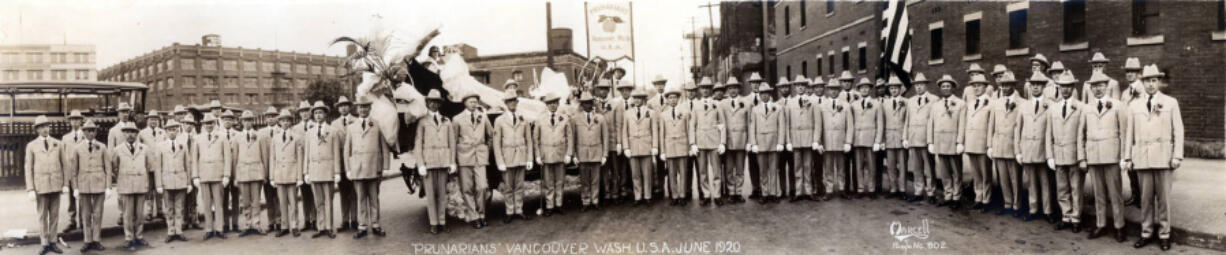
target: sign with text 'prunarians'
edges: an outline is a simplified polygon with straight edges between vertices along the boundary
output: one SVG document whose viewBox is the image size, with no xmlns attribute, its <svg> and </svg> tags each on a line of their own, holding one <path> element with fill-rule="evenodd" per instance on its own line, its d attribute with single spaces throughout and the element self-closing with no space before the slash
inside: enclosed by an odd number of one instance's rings
<svg viewBox="0 0 1226 255">
<path fill-rule="evenodd" d="M 624 58 L 633 60 L 633 37 L 632 6 L 629 1 L 598 1 L 585 4 L 585 11 L 589 51 L 589 57 L 598 58 L 611 61 L 615 61 Z"/>
</svg>

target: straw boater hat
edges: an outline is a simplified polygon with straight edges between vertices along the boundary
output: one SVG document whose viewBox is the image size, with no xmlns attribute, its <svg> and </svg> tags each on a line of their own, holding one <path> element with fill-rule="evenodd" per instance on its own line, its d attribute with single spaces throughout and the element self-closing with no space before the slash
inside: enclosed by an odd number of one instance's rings
<svg viewBox="0 0 1226 255">
<path fill-rule="evenodd" d="M 1049 63 L 1046 57 L 1045 57 L 1041 54 L 1037 54 L 1028 60 L 1034 62 L 1036 61 L 1041 63 L 1044 65 L 1049 65 Z"/>
<path fill-rule="evenodd" d="M 321 101 L 317 101 L 313 104 L 312 111 L 319 110 L 323 110 L 326 112 L 330 111 L 330 108 Z"/>
<path fill-rule="evenodd" d="M 1165 73 L 1161 72 L 1155 64 L 1149 64 L 1151 65 L 1146 65 L 1143 69 L 1141 77 L 1143 78 L 1160 77 L 1165 77 Z"/>
<path fill-rule="evenodd" d="M 303 111 L 310 110 L 311 106 L 310 103 L 305 100 L 301 100 L 296 110 L 297 111 Z"/>
<path fill-rule="evenodd" d="M 850 71 L 844 70 L 838 79 L 842 82 L 847 83 L 851 83 L 855 78 L 851 73 Z"/>
<path fill-rule="evenodd" d="M 1131 57 L 1126 59 L 1124 67 L 1124 70 L 1129 71 L 1140 71 L 1142 70 L 1142 66 L 1140 65 L 1139 58 L 1133 57 Z"/>
<path fill-rule="evenodd" d="M 1061 71 L 1066 70 L 1066 69 L 1062 63 L 1061 61 L 1054 61 L 1051 66 L 1048 70 L 1049 72 L 1056 71 Z"/>
<path fill-rule="evenodd" d="M 502 100 L 505 102 L 513 101 L 517 101 L 518 100 L 518 96 L 516 92 L 516 90 L 505 90 L 504 93 Z"/>
<path fill-rule="evenodd" d="M 340 96 L 337 101 L 334 105 L 334 107 L 338 107 L 338 108 L 343 105 L 352 105 L 351 101 L 346 97 L 344 96 Z"/>
<path fill-rule="evenodd" d="M 1104 83 L 1104 84 L 1110 80 L 1110 78 L 1103 73 L 1101 72 L 1093 72 L 1090 78 L 1087 82 L 1088 83 L 1092 85 L 1096 85 L 1100 83 Z"/>
<path fill-rule="evenodd" d="M 944 74 L 937 82 L 938 88 L 941 84 L 946 83 L 951 83 L 952 87 L 957 87 L 958 85 L 957 81 L 954 80 L 951 75 L 947 74 Z"/>
<path fill-rule="evenodd" d="M 1044 84 L 1048 83 L 1050 80 L 1048 77 L 1040 72 L 1034 72 L 1030 78 L 1027 81 L 1031 83 Z"/>
<path fill-rule="evenodd" d="M 758 88 L 758 92 L 761 93 L 765 93 L 770 92 L 773 90 L 771 86 L 765 83 L 762 83 Z"/>
<path fill-rule="evenodd" d="M 71 120 L 72 119 L 84 119 L 84 117 L 81 112 L 82 111 L 78 110 L 74 109 L 75 110 L 71 110 L 69 116 L 68 114 L 67 119 Z"/>
<path fill-rule="evenodd" d="M 245 120 L 254 120 L 256 117 L 253 111 L 248 110 L 244 110 L 246 111 L 243 111 L 240 117 L 240 119 Z"/>
<path fill-rule="evenodd" d="M 917 73 L 915 77 L 912 81 L 913 84 L 918 83 L 925 83 L 925 84 L 930 81 L 925 77 L 923 73 Z"/>
<path fill-rule="evenodd" d="M 1101 52 L 1096 52 L 1093 56 L 1089 63 L 1107 63 L 1111 61 L 1105 57 Z"/>
<path fill-rule="evenodd" d="M 368 96 L 364 96 L 362 97 L 355 97 L 355 101 L 354 104 L 358 106 L 368 106 L 374 103 L 373 102 Z"/>
<path fill-rule="evenodd" d="M 82 127 L 82 129 L 83 131 L 94 130 L 98 129 L 98 125 L 92 120 L 87 120 Z"/>
<path fill-rule="evenodd" d="M 752 72 L 750 76 L 746 81 L 747 82 L 751 82 L 751 83 L 755 82 L 759 82 L 763 81 L 763 80 L 760 75 L 756 72 Z"/>
<path fill-rule="evenodd" d="M 50 124 L 49 120 L 48 119 L 45 115 L 40 115 L 35 118 L 34 125 L 34 127 L 37 128 L 41 127 L 41 126 Z"/>
<path fill-rule="evenodd" d="M 265 116 L 274 116 L 278 115 L 278 112 L 275 106 L 269 106 L 263 114 Z"/>
<path fill-rule="evenodd" d="M 222 106 L 219 100 L 211 100 L 209 104 L 209 109 L 218 109 L 222 108 Z"/>
<path fill-rule="evenodd" d="M 176 105 L 173 109 L 172 114 L 177 115 L 182 113 L 186 113 L 188 112 L 186 108 L 182 105 Z"/>
<path fill-rule="evenodd" d="M 977 63 L 971 63 L 967 71 L 968 74 L 980 73 L 981 74 L 986 74 L 986 71 Z"/>
<path fill-rule="evenodd" d="M 288 110 L 284 109 L 282 110 L 281 110 L 277 117 L 279 119 L 277 120 L 286 119 L 291 119 L 291 121 L 294 117 Z"/>
<path fill-rule="evenodd" d="M 790 88 L 791 83 L 786 77 L 782 76 L 780 76 L 778 81 L 776 87 L 787 86 L 789 86 Z"/>
<path fill-rule="evenodd" d="M 518 87 L 519 83 L 513 79 L 506 79 L 508 80 L 504 83 L 503 88 L 505 89 L 510 86 L 514 85 L 514 86 Z"/>
<path fill-rule="evenodd" d="M 825 82 L 820 75 L 818 76 L 816 76 L 810 81 L 809 86 L 820 87 L 826 84 L 825 83 Z"/>
<path fill-rule="evenodd" d="M 710 87 L 714 85 L 711 78 L 709 77 L 703 77 L 699 80 L 701 81 L 695 86 L 700 87 Z"/>
<path fill-rule="evenodd" d="M 986 85 L 988 82 L 983 75 L 972 75 L 968 83 L 970 85 Z"/>
<path fill-rule="evenodd" d="M 132 111 L 132 107 L 128 104 L 125 102 L 120 102 L 117 107 L 117 111 L 123 112 L 126 111 Z"/>
<path fill-rule="evenodd" d="M 168 129 L 172 128 L 176 128 L 180 127 L 180 123 L 177 121 L 173 119 L 169 119 L 171 120 L 167 120 L 166 124 L 163 127 L 163 128 Z"/>
<path fill-rule="evenodd" d="M 1067 73 L 1067 72 L 1057 76 L 1054 82 L 1060 86 L 1070 86 L 1079 81 L 1077 81 L 1072 73 Z"/>
<path fill-rule="evenodd" d="M 1004 72 L 1008 71 L 1006 67 L 1002 64 L 996 64 L 993 68 L 992 75 L 996 75 L 1004 73 Z"/>
<path fill-rule="evenodd" d="M 428 101 L 442 101 L 443 99 L 441 96 L 441 91 L 440 93 L 437 89 L 433 89 L 431 90 L 430 90 L 426 97 L 427 102 Z"/>
<path fill-rule="evenodd" d="M 212 113 L 205 113 L 201 122 L 201 124 L 205 124 L 212 123 L 216 122 L 217 119 L 216 118 Z"/>
</svg>

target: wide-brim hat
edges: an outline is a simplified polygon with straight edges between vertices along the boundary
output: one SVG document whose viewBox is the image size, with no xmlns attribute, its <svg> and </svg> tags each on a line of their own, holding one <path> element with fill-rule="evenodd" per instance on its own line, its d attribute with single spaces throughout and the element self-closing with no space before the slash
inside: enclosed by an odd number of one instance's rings
<svg viewBox="0 0 1226 255">
<path fill-rule="evenodd" d="M 763 81 L 763 80 L 760 75 L 756 72 L 752 72 L 750 76 L 746 81 L 747 82 L 759 82 Z"/>
<path fill-rule="evenodd" d="M 311 106 L 311 105 L 308 101 L 304 100 L 301 100 L 296 110 L 297 111 L 310 110 Z"/>
<path fill-rule="evenodd" d="M 971 76 L 968 82 L 968 85 L 977 85 L 975 84 L 982 85 L 986 85 L 989 83 L 983 75 L 971 75 Z"/>
<path fill-rule="evenodd" d="M 476 93 L 470 93 L 468 94 L 467 94 L 462 97 L 461 98 L 460 102 L 462 102 L 466 101 L 470 98 L 474 98 L 478 101 L 480 101 L 480 95 Z"/>
<path fill-rule="evenodd" d="M 915 77 L 912 81 L 913 85 L 915 83 L 926 83 L 930 81 L 925 77 L 923 73 L 917 73 Z"/>
<path fill-rule="evenodd" d="M 1051 66 L 1048 70 L 1049 72 L 1054 71 L 1060 71 L 1067 70 L 1061 61 L 1054 61 Z"/>
<path fill-rule="evenodd" d="M 428 92 L 426 99 L 428 101 L 436 100 L 440 101 L 443 100 L 442 95 L 441 97 L 441 92 L 436 89 L 433 89 Z"/>
<path fill-rule="evenodd" d="M 780 76 L 777 84 L 776 87 L 785 86 L 789 86 L 792 84 L 786 77 Z"/>
<path fill-rule="evenodd" d="M 709 77 L 702 77 L 699 82 L 699 83 L 695 85 L 698 87 L 712 87 L 714 84 L 711 78 Z"/>
<path fill-rule="evenodd" d="M 724 83 L 720 82 L 716 82 L 712 87 L 713 90 L 723 90 L 726 86 Z"/>
<path fill-rule="evenodd" d="M 698 88 L 695 84 L 691 82 L 688 82 L 683 85 L 683 89 L 687 91 L 692 91 L 698 89 Z"/>
<path fill-rule="evenodd" d="M 208 106 L 209 109 L 217 109 L 222 108 L 222 105 L 219 100 L 211 100 Z"/>
<path fill-rule="evenodd" d="M 45 115 L 40 115 L 35 118 L 33 126 L 34 125 L 35 128 L 41 127 L 41 126 L 50 124 L 50 123 L 48 119 Z"/>
<path fill-rule="evenodd" d="M 291 112 L 287 110 L 282 109 L 284 110 L 281 110 L 277 117 L 278 120 L 283 119 L 292 119 L 294 118 L 293 114 L 289 113 Z"/>
<path fill-rule="evenodd" d="M 78 110 L 74 109 L 75 110 L 71 110 L 69 116 L 68 114 L 67 119 L 71 120 L 72 119 L 84 119 L 84 117 L 81 112 L 82 111 Z"/>
<path fill-rule="evenodd" d="M 1107 63 L 1111 61 L 1105 57 L 1105 55 L 1100 52 L 1096 52 L 1093 56 L 1089 62 L 1090 63 Z"/>
<path fill-rule="evenodd" d="M 138 132 L 139 130 L 134 123 L 127 122 L 123 122 L 117 125 L 121 126 L 120 127 L 121 132 Z"/>
<path fill-rule="evenodd" d="M 177 121 L 173 119 L 169 119 L 171 120 L 167 120 L 166 124 L 163 125 L 163 128 L 169 129 L 170 128 L 176 128 L 180 127 L 180 123 Z"/>
<path fill-rule="evenodd" d="M 937 82 L 938 87 L 939 86 L 943 83 L 951 83 L 954 88 L 958 87 L 958 82 L 952 78 L 952 76 L 948 74 L 944 74 Z"/>
<path fill-rule="evenodd" d="M 322 102 L 324 101 L 317 101 L 313 104 L 312 111 L 317 110 L 324 110 L 325 112 L 330 111 L 330 109 L 327 105 Z"/>
<path fill-rule="evenodd" d="M 231 111 L 223 111 L 220 117 L 221 118 L 223 119 L 228 118 L 234 118 L 237 116 Z"/>
<path fill-rule="evenodd" d="M 1131 57 L 1126 59 L 1125 64 L 1123 68 L 1127 71 L 1138 71 L 1142 70 L 1142 66 L 1140 64 L 1139 58 L 1133 57 Z"/>
<path fill-rule="evenodd" d="M 881 78 L 877 78 L 875 81 L 874 89 L 875 88 L 885 88 L 886 84 L 886 80 Z"/>
<path fill-rule="evenodd" d="M 82 127 L 82 130 L 95 130 L 99 128 L 97 124 L 92 120 L 87 120 Z"/>
<path fill-rule="evenodd" d="M 364 106 L 367 106 L 373 104 L 373 100 L 371 99 L 369 95 L 367 96 L 355 97 L 354 105 Z"/>
<path fill-rule="evenodd" d="M 189 123 L 191 124 L 195 124 L 198 122 L 196 122 L 194 117 L 190 115 L 185 115 L 180 121 L 180 122 L 185 124 Z"/>
<path fill-rule="evenodd" d="M 581 93 L 581 94 L 578 101 L 581 102 L 590 102 L 594 100 L 594 97 L 588 92 L 585 91 Z"/>
<path fill-rule="evenodd" d="M 968 74 L 979 73 L 985 73 L 986 75 L 986 71 L 977 63 L 971 63 L 967 71 Z"/>
<path fill-rule="evenodd" d="M 624 89 L 632 89 L 632 91 L 635 87 L 635 86 L 632 82 L 626 81 L 621 81 L 623 82 L 619 82 L 615 87 L 615 89 L 619 90 Z"/>
<path fill-rule="evenodd" d="M 1089 80 L 1085 81 L 1091 85 L 1099 83 L 1104 83 L 1110 81 L 1110 79 L 1107 75 L 1102 72 L 1093 72 Z"/>
<path fill-rule="evenodd" d="M 727 86 L 734 85 L 739 85 L 742 83 L 734 76 L 730 76 L 727 81 L 726 81 L 723 83 Z"/>
<path fill-rule="evenodd" d="M 888 82 L 885 84 L 888 86 L 902 86 L 904 85 L 898 77 L 894 75 L 891 75 L 889 78 Z"/>
<path fill-rule="evenodd" d="M 270 116 L 270 115 L 274 116 L 278 114 L 277 108 L 273 106 L 269 106 L 263 114 L 265 116 Z"/>
<path fill-rule="evenodd" d="M 201 124 L 214 123 L 218 120 L 217 119 L 212 113 L 205 113 L 201 121 Z"/>
<path fill-rule="evenodd" d="M 161 120 L 160 119 L 162 118 L 156 110 L 150 110 L 145 117 L 147 119 L 152 118 Z"/>
<path fill-rule="evenodd" d="M 809 83 L 810 86 L 820 86 L 825 85 L 826 82 L 825 82 L 821 76 L 815 76 Z"/>
<path fill-rule="evenodd" d="M 555 103 L 561 100 L 561 96 L 556 94 L 551 94 L 545 96 L 542 101 L 543 102 L 547 104 L 551 103 Z"/>
<path fill-rule="evenodd" d="M 792 83 L 796 85 L 806 85 L 809 83 L 809 79 L 807 77 L 798 74 L 793 78 Z"/>
<path fill-rule="evenodd" d="M 172 114 L 178 115 L 176 114 L 186 113 L 188 112 L 186 108 L 182 105 L 175 105 L 171 114 Z"/>
<path fill-rule="evenodd" d="M 871 87 L 875 84 L 867 78 L 862 76 L 858 83 L 856 83 L 856 87 L 865 86 L 869 86 Z"/>
<path fill-rule="evenodd" d="M 663 95 L 664 96 L 666 97 L 670 95 L 676 95 L 680 96 L 681 92 L 682 91 L 675 89 L 677 88 L 671 88 L 667 90 L 666 90 Z"/>
<path fill-rule="evenodd" d="M 1040 72 L 1033 72 L 1032 76 L 1028 79 L 1028 82 L 1033 83 L 1040 83 L 1045 84 L 1049 82 L 1051 80 L 1046 75 Z"/>
<path fill-rule="evenodd" d="M 1036 55 L 1030 58 L 1029 60 L 1033 62 L 1035 61 L 1040 62 L 1045 65 L 1049 65 L 1049 62 L 1046 57 L 1041 54 L 1036 54 Z"/>
<path fill-rule="evenodd" d="M 844 70 L 839 77 L 838 80 L 843 81 L 850 81 L 848 80 L 854 81 L 855 77 L 852 75 L 850 71 Z"/>
<path fill-rule="evenodd" d="M 652 83 L 656 83 L 667 82 L 667 79 L 661 74 L 657 74 L 652 81 Z M 617 71 L 622 69 L 616 69 L 613 71 Z M 624 73 L 624 69 L 622 72 Z"/>
<path fill-rule="evenodd" d="M 253 111 L 247 110 L 244 110 L 240 116 L 240 119 L 247 120 L 254 120 L 256 117 Z"/>
<path fill-rule="evenodd" d="M 1005 72 L 1009 70 L 1007 68 L 1005 65 L 1001 64 L 995 64 L 993 68 L 992 75 L 997 75 Z"/>
<path fill-rule="evenodd" d="M 503 88 L 505 89 L 510 86 L 514 85 L 518 87 L 519 83 L 513 79 L 506 79 L 508 80 L 504 83 Z"/>
<path fill-rule="evenodd" d="M 1060 86 L 1070 86 L 1079 81 L 1075 78 L 1075 76 L 1070 72 L 1066 72 L 1057 76 L 1054 80 L 1055 83 Z"/>
<path fill-rule="evenodd" d="M 842 88 L 841 82 L 839 80 L 835 79 L 831 79 L 825 86 L 827 88 Z"/>
<path fill-rule="evenodd" d="M 518 95 L 516 91 L 517 90 L 505 90 L 502 99 L 504 102 L 511 101 L 517 101 L 518 99 Z"/>
<path fill-rule="evenodd" d="M 343 105 L 352 105 L 352 102 L 345 96 L 340 96 L 337 101 L 338 102 L 334 103 L 334 107 L 339 107 Z"/>
<path fill-rule="evenodd" d="M 1014 83 L 1017 81 L 1013 72 L 1009 71 L 1008 71 L 1001 73 L 1001 77 L 996 81 L 1002 85 L 1006 85 L 1006 83 Z"/>
<path fill-rule="evenodd" d="M 632 91 L 631 96 L 637 98 L 646 98 L 648 95 L 647 91 L 646 91 L 643 89 L 634 89 L 636 90 Z"/>
<path fill-rule="evenodd" d="M 124 102 L 120 102 L 117 107 L 117 111 L 121 111 L 119 112 L 126 111 L 131 111 L 134 109 L 128 103 Z"/>
<path fill-rule="evenodd" d="M 769 84 L 763 83 L 758 87 L 758 92 L 760 93 L 764 93 L 768 92 L 773 91 L 773 89 Z"/>
<path fill-rule="evenodd" d="M 610 79 L 599 79 L 595 87 L 598 88 L 612 88 L 612 83 Z"/>
<path fill-rule="evenodd" d="M 1160 77 L 1164 77 L 1166 73 L 1159 71 L 1158 66 L 1154 64 L 1149 64 L 1151 65 L 1147 65 L 1143 68 L 1141 77 L 1143 78 Z"/>
</svg>

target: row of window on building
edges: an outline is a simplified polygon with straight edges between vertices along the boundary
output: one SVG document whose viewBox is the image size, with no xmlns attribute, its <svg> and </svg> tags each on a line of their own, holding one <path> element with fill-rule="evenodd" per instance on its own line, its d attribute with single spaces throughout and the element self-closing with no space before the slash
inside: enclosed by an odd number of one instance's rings
<svg viewBox="0 0 1226 255">
<path fill-rule="evenodd" d="M 162 72 L 174 70 L 197 70 L 214 71 L 218 70 L 229 71 L 258 72 L 271 72 L 275 71 L 285 73 L 325 75 L 343 75 L 345 71 L 332 66 L 311 65 L 303 64 L 294 64 L 286 62 L 272 62 L 242 61 L 234 60 L 222 60 L 218 66 L 219 61 L 212 59 L 203 59 L 198 61 L 195 59 L 180 59 L 178 66 L 174 59 L 173 59 L 139 68 L 126 73 L 122 74 L 122 80 L 133 80 L 157 74 Z M 175 69 L 176 65 L 180 69 Z"/>
<path fill-rule="evenodd" d="M 262 95 L 258 93 L 248 93 L 244 94 L 232 93 L 227 93 L 219 95 L 215 93 L 205 93 L 201 94 L 181 94 L 177 95 L 171 94 L 167 94 L 160 97 L 171 106 L 178 104 L 203 104 L 213 100 L 217 100 L 226 105 L 247 105 L 274 104 L 278 102 L 286 103 L 295 101 L 303 96 L 302 94 L 288 93 L 266 93 Z"/>
<path fill-rule="evenodd" d="M 85 69 L 68 70 L 66 69 L 53 69 L 49 70 L 43 69 L 33 69 L 29 70 L 4 70 L 2 78 L 0 81 L 13 81 L 36 80 L 91 80 L 91 70 Z"/>
<path fill-rule="evenodd" d="M 86 64 L 93 63 L 92 58 L 93 54 L 89 52 L 47 52 L 5 52 L 0 55 L 0 64 L 56 64 L 77 63 Z"/>
<path fill-rule="evenodd" d="M 169 90 L 177 88 L 220 88 L 248 88 L 252 89 L 281 87 L 295 89 L 306 89 L 309 83 L 309 79 L 277 78 L 263 77 L 259 78 L 251 77 L 246 77 L 242 78 L 231 76 L 226 77 L 206 76 L 198 77 L 181 77 L 178 81 L 174 78 L 158 79 L 148 83 L 152 91 L 158 91 Z"/>
<path fill-rule="evenodd" d="M 852 69 L 852 64 L 851 51 L 850 47 L 845 47 L 839 52 L 830 51 L 824 54 L 819 53 L 814 63 L 815 69 L 810 69 L 808 60 L 801 60 L 798 72 L 793 72 L 793 65 L 786 65 L 784 71 L 789 80 L 795 73 L 809 77 L 824 75 L 833 75 L 842 70 L 854 70 L 859 73 L 863 73 L 867 71 L 868 65 L 867 43 L 861 42 L 855 52 L 859 61 L 855 63 L 855 69 Z M 816 70 L 816 73 L 810 73 L 810 70 Z M 835 69 L 839 67 L 842 69 Z"/>
</svg>

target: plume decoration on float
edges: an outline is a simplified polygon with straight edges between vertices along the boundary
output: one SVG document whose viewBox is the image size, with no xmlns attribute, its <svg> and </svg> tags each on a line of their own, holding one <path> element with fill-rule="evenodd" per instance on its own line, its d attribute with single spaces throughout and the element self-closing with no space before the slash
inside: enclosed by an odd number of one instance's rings
<svg viewBox="0 0 1226 255">
<path fill-rule="evenodd" d="M 372 101 L 371 112 L 372 120 L 383 130 L 384 140 L 390 144 L 396 144 L 401 122 L 398 123 L 400 113 L 405 113 L 405 122 L 411 122 L 426 114 L 424 96 L 414 88 L 414 80 L 408 73 L 411 62 L 431 40 L 439 34 L 439 29 L 434 29 L 415 42 L 408 42 L 389 32 L 375 32 L 370 38 L 339 37 L 332 41 L 331 45 L 341 44 L 354 45 L 355 51 L 347 57 L 345 65 L 351 70 L 361 73 L 361 81 L 355 90 L 355 97 L 366 97 Z"/>
</svg>

